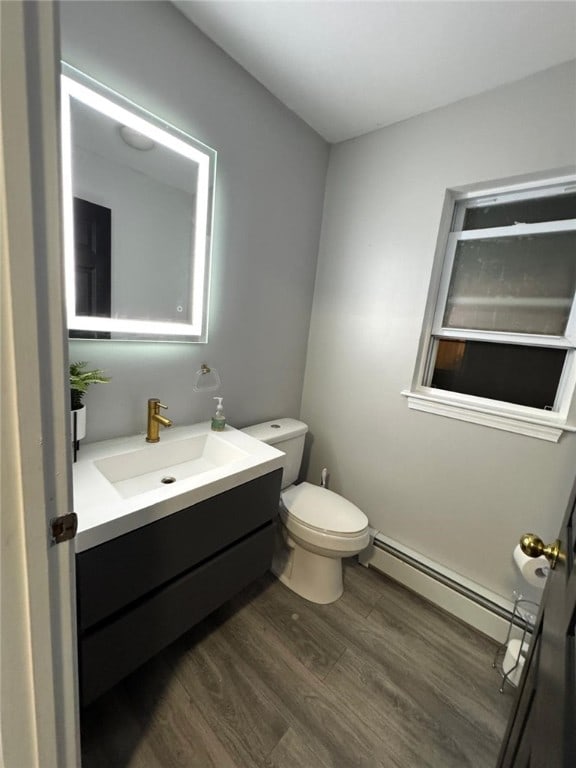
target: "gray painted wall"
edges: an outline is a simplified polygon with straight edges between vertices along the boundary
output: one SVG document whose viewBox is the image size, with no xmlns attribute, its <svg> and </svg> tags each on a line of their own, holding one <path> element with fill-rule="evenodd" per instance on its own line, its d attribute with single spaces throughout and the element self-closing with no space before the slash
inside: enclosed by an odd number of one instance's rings
<svg viewBox="0 0 576 768">
<path fill-rule="evenodd" d="M 312 436 L 309 477 L 317 482 L 322 465 L 331 470 L 332 486 L 365 510 L 373 526 L 399 542 L 508 598 L 517 581 L 510 556 L 522 532 L 533 530 L 549 540 L 556 536 L 576 467 L 576 435 L 564 435 L 558 445 L 429 414 L 410 411 L 400 392 L 411 385 L 444 197 L 446 188 L 552 169 L 573 163 L 576 157 L 576 69 L 569 63 L 507 86 L 333 147 L 331 152 L 301 417 L 310 425 Z"/>
<path fill-rule="evenodd" d="M 192 392 L 193 375 L 203 361 L 219 369 L 228 420 L 237 427 L 274 417 L 299 415 L 329 147 L 325 142 L 192 25 L 169 3 L 141 2 L 68 2 L 60 4 L 63 59 L 218 150 L 209 335 L 207 345 L 71 341 L 71 358 L 86 360 L 113 376 L 111 384 L 93 386 L 87 396 L 89 441 L 139 432 L 145 428 L 147 397 L 158 396 L 171 408 L 167 414 L 175 423 L 185 424 L 209 418 L 214 410 L 213 395 Z"/>
</svg>

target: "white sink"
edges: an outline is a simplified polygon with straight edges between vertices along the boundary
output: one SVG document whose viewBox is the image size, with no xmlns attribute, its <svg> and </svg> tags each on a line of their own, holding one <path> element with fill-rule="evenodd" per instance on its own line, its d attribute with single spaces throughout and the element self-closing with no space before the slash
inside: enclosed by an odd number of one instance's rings
<svg viewBox="0 0 576 768">
<path fill-rule="evenodd" d="M 94 462 L 95 466 L 114 487 L 122 497 L 126 498 L 177 483 L 187 478 L 204 474 L 217 468 L 232 464 L 246 458 L 248 453 L 213 433 L 208 433 L 175 441 L 146 446 L 139 450 L 111 456 Z"/>
<path fill-rule="evenodd" d="M 195 504 L 283 467 L 285 457 L 283 453 L 243 432 L 227 426 L 223 432 L 211 433 L 209 421 L 201 424 L 162 430 L 160 443 L 147 444 L 143 435 L 86 444 L 82 443 L 77 462 L 73 465 L 74 509 L 78 516 L 77 553 L 93 547 L 188 507 L 193 515 Z"/>
</svg>

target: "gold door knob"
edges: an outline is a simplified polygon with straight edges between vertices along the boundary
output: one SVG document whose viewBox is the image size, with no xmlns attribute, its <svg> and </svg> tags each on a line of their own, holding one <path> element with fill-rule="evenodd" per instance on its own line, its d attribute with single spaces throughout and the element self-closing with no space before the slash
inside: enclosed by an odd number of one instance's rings
<svg viewBox="0 0 576 768">
<path fill-rule="evenodd" d="M 563 556 L 560 550 L 561 541 L 558 539 L 552 543 L 547 545 L 536 535 L 531 533 L 527 533 L 522 536 L 520 540 L 520 546 L 522 550 L 527 556 L 536 558 L 543 555 L 549 562 L 552 569 L 554 569 L 558 560 L 563 560 Z"/>
</svg>

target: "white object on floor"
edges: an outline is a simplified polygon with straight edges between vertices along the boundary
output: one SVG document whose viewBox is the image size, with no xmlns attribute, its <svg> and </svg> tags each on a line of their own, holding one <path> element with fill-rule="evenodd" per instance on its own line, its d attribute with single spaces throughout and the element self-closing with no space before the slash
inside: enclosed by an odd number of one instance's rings
<svg viewBox="0 0 576 768">
<path fill-rule="evenodd" d="M 502 670 L 507 679 L 512 685 L 517 686 L 519 682 L 526 658 L 529 646 L 526 641 L 521 645 L 521 639 L 511 639 L 508 643 L 502 666 Z"/>
<path fill-rule="evenodd" d="M 280 512 L 280 523 L 272 570 L 282 583 L 307 600 L 320 604 L 332 603 L 343 593 L 342 558 L 359 554 L 370 542 L 368 519 L 358 507 L 332 491 L 307 483 L 292 485 L 298 477 L 302 456 L 307 425 L 294 419 L 279 419 L 275 421 L 248 427 L 244 431 L 286 453 L 286 462 L 283 476 Z"/>
</svg>

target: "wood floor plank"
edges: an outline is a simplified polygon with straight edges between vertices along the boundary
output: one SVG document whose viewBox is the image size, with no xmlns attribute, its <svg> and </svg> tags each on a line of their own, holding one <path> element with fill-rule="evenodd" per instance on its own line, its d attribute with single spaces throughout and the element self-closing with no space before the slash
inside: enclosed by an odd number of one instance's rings
<svg viewBox="0 0 576 768">
<path fill-rule="evenodd" d="M 81 717 L 83 733 L 88 729 L 100 739 L 100 752 L 89 750 L 82 753 L 82 768 L 96 768 L 98 762 L 92 764 L 90 760 L 96 758 L 100 759 L 102 752 L 107 758 L 107 768 L 164 768 L 162 761 L 158 759 L 147 738 L 143 738 L 143 730 L 125 698 L 121 687 L 117 687 L 98 700 L 82 713 Z"/>
<path fill-rule="evenodd" d="M 452 642 L 462 641 L 466 646 L 465 658 L 482 651 L 484 655 L 471 666 L 484 684 L 480 687 L 489 688 L 489 694 L 482 704 L 477 702 L 475 693 L 479 679 L 462 678 L 461 671 L 455 674 L 450 653 L 445 654 L 440 670 L 433 635 L 424 653 L 419 643 L 414 645 L 411 641 L 409 632 L 391 642 L 387 627 L 380 627 L 377 620 L 364 620 L 357 616 L 354 622 L 354 612 L 343 600 L 328 606 L 313 606 L 303 601 L 276 581 L 251 604 L 262 611 L 262 602 L 274 602 L 278 609 L 287 612 L 298 611 L 303 621 L 313 628 L 321 626 L 324 637 L 332 630 L 364 659 L 369 659 L 375 674 L 380 670 L 391 680 L 396 679 L 396 691 L 408 686 L 415 701 L 426 704 L 427 710 L 415 709 L 421 719 L 432 718 L 430 737 L 435 735 L 434 725 L 441 713 L 444 730 L 439 736 L 444 743 L 447 765 L 458 765 L 460 749 L 453 744 L 452 759 L 445 743 L 456 732 L 465 746 L 462 766 L 477 749 L 479 757 L 472 759 L 483 760 L 483 755 L 491 756 L 497 749 L 502 733 L 510 701 L 497 692 L 497 678 L 491 668 L 491 660 L 494 647 L 492 643 L 442 613 L 434 617 L 442 628 L 446 622 L 453 623 L 448 636 Z M 366 685 L 366 690 L 358 695 L 353 708 L 355 712 L 363 711 L 362 700 L 370 700 L 373 693 L 379 706 L 385 706 L 382 696 Z M 431 614 L 437 610 L 427 603 L 418 607 L 422 615 L 405 617 L 400 622 L 420 620 L 425 632 Z M 339 693 L 346 702 L 352 701 L 343 688 Z M 402 728 L 406 720 L 400 710 L 397 715 Z M 325 681 L 332 682 L 330 673 Z M 420 641 L 420 634 L 416 631 L 416 639 Z M 415 652 L 421 655 L 415 660 Z"/>
<path fill-rule="evenodd" d="M 164 654 L 177 677 L 213 729 L 217 729 L 220 738 L 238 765 L 253 768 L 266 765 L 267 757 L 280 740 L 288 728 L 288 724 L 272 703 L 263 696 L 260 687 L 254 679 L 251 670 L 244 665 L 233 648 L 223 641 L 221 631 L 203 633 L 200 637 L 193 632 L 185 636 Z"/>
<path fill-rule="evenodd" d="M 308 745 L 306 734 L 300 734 L 291 726 L 272 752 L 269 758 L 270 768 L 330 768 L 329 764 L 322 761 L 318 754 Z"/>
<path fill-rule="evenodd" d="M 360 566 L 356 562 L 344 560 L 343 565 L 344 592 L 339 602 L 346 605 L 352 610 L 364 617 L 368 615 L 385 591 L 386 587 L 380 575 L 373 569 Z"/>
<path fill-rule="evenodd" d="M 300 663 L 287 647 L 283 645 L 276 632 L 271 632 L 266 620 L 258 611 L 254 604 L 248 604 L 232 610 L 220 629 L 221 633 L 238 652 L 243 662 L 249 665 L 265 690 L 265 696 L 272 701 L 294 728 L 306 735 L 309 748 L 318 756 L 318 760 L 336 768 L 374 768 L 378 766 L 392 768 L 399 765 L 387 751 L 385 743 L 373 732 L 337 697 Z"/>
<path fill-rule="evenodd" d="M 169 669 L 158 657 L 147 664 L 115 688 L 111 700 L 107 695 L 82 714 L 83 768 L 96 768 L 114 765 L 138 768 L 158 766 L 166 768 L 238 768 L 226 752 L 217 735 L 208 728 L 200 713 Z"/>
<path fill-rule="evenodd" d="M 406 766 L 418 765 L 424 768 L 492 768 L 497 757 L 498 740 L 489 739 L 469 724 L 466 718 L 448 708 L 432 688 L 421 684 L 409 668 L 396 676 L 390 675 L 388 670 L 375 666 L 352 650 L 348 650 L 325 680 L 325 684 L 344 700 L 351 709 L 362 717 L 363 721 L 377 733 L 385 733 L 387 742 L 399 763 Z M 426 743 L 426 751 L 421 751 L 421 743 Z"/>
<path fill-rule="evenodd" d="M 498 693 L 499 677 L 491 667 L 495 644 L 389 579 L 359 565 L 348 565 L 344 573 L 346 592 L 338 602 L 322 607 L 301 599 L 269 575 L 259 580 L 82 713 L 83 768 L 492 768 L 514 692 Z"/>
<path fill-rule="evenodd" d="M 338 635 L 331 631 L 325 631 L 324 625 L 317 620 L 313 611 L 301 612 L 300 607 L 308 605 L 280 584 L 277 580 L 270 576 L 265 582 L 265 588 L 252 595 L 251 602 L 281 638 L 283 643 L 302 664 L 320 679 L 324 679 L 346 649 L 346 645 Z M 288 599 L 282 601 L 278 601 L 278 586 Z M 239 605 L 246 601 L 243 595 L 235 605 Z"/>
<path fill-rule="evenodd" d="M 164 768 L 238 768 L 236 763 L 226 750 L 219 737 L 219 732 L 208 725 L 201 711 L 161 656 L 150 661 L 137 675 L 130 676 L 122 686 L 133 710 L 139 718 L 147 740 Z"/>
<path fill-rule="evenodd" d="M 506 716 L 509 709 L 511 696 L 509 691 L 504 695 L 497 693 L 500 682 L 498 675 L 492 668 L 492 660 L 496 647 L 494 643 L 452 617 L 395 584 L 391 584 L 386 596 L 381 597 L 366 621 L 385 633 L 391 643 L 409 648 L 411 657 L 416 666 L 425 676 L 433 669 L 436 684 L 444 693 L 445 699 L 457 702 L 463 693 L 468 700 L 474 698 L 483 704 L 475 708 L 478 716 L 482 713 L 483 721 L 489 728 L 493 728 Z"/>
<path fill-rule="evenodd" d="M 510 691 L 504 696 L 498 693 L 499 678 L 491 666 L 494 644 L 441 612 L 438 620 L 440 628 L 436 627 L 436 609 L 425 601 L 414 608 L 415 614 L 402 612 L 402 605 L 396 605 L 384 597 L 379 600 L 367 619 L 361 617 L 342 600 L 328 606 L 315 606 L 300 599 L 276 581 L 266 593 L 266 599 L 275 601 L 287 611 L 297 611 L 310 626 L 321 625 L 323 634 L 332 632 L 344 642 L 377 665 L 394 670 L 413 669 L 420 680 L 437 691 L 446 708 L 467 713 L 472 727 L 486 733 L 488 738 L 497 733 L 506 719 L 511 699 Z M 399 587 L 404 593 L 409 606 L 411 598 L 410 593 Z M 433 628 L 429 636 L 426 630 L 430 622 Z M 446 643 L 443 631 L 450 639 L 451 643 Z M 259 601 L 257 597 L 253 603 L 258 609 Z M 436 648 L 439 641 L 443 650 Z"/>
</svg>

